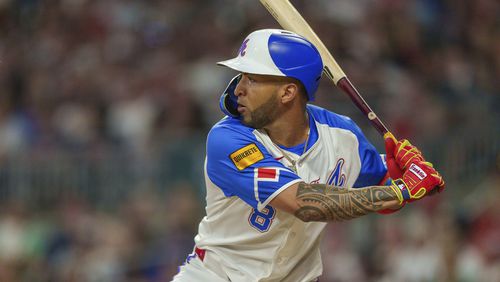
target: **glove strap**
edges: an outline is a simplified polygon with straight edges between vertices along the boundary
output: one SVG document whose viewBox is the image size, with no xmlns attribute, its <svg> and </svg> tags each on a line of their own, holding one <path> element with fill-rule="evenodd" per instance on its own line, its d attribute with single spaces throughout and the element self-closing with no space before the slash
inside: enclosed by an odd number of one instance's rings
<svg viewBox="0 0 500 282">
<path fill-rule="evenodd" d="M 412 198 L 406 184 L 402 179 L 395 179 L 397 180 L 393 180 L 393 182 L 391 186 L 396 193 L 397 196 L 400 202 L 401 203 Z"/>
</svg>

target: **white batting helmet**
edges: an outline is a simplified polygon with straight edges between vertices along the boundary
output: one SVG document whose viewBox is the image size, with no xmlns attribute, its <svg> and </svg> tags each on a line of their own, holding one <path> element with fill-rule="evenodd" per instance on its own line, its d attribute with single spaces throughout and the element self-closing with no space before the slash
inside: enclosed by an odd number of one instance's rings
<svg viewBox="0 0 500 282">
<path fill-rule="evenodd" d="M 229 60 L 216 63 L 244 73 L 292 77 L 300 81 L 306 89 L 308 100 L 314 100 L 314 96 L 319 84 L 323 67 L 321 56 L 315 46 L 303 37 L 290 31 L 275 29 L 264 29 L 253 32 L 246 37 L 239 50 L 237 57 Z"/>
</svg>

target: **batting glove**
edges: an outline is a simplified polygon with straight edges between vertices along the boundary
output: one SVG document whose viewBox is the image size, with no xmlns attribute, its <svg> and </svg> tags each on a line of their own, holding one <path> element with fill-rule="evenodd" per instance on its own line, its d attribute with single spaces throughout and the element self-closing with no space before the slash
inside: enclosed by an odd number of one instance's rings
<svg viewBox="0 0 500 282">
<path fill-rule="evenodd" d="M 411 199 L 406 199 L 402 197 L 405 202 L 412 202 L 423 197 L 423 195 L 431 195 L 441 191 L 445 188 L 445 184 L 442 178 L 433 167 L 433 163 L 426 162 L 420 150 L 414 146 L 407 140 L 403 140 L 397 141 L 395 137 L 389 132 L 384 135 L 386 154 L 386 160 L 389 176 L 394 179 L 393 183 L 398 182 L 396 186 L 401 186 L 398 184 L 404 184 L 405 175 L 412 164 L 420 162 L 424 169 L 424 173 L 427 168 L 432 170 L 431 174 L 435 174 L 439 179 L 438 184 L 434 187 L 427 187 L 426 191 L 421 190 L 422 195 L 418 194 L 412 197 L 410 196 L 405 197 Z M 410 180 L 410 183 L 414 183 L 417 180 Z M 400 178 L 404 183 L 400 183 Z"/>
<path fill-rule="evenodd" d="M 402 178 L 404 172 L 410 163 L 417 160 L 421 161 L 425 161 L 423 157 L 421 152 L 407 140 L 397 141 L 395 137 L 388 131 L 384 136 L 385 142 L 386 156 L 386 160 L 389 176 L 394 179 Z"/>
<path fill-rule="evenodd" d="M 435 190 L 440 191 L 444 189 L 445 185 L 443 178 L 433 167 L 431 163 L 422 161 L 417 159 L 410 163 L 407 168 L 403 173 L 402 177 L 392 181 L 391 187 L 396 194 L 400 202 L 400 204 L 404 202 L 412 202 L 421 198 Z"/>
</svg>

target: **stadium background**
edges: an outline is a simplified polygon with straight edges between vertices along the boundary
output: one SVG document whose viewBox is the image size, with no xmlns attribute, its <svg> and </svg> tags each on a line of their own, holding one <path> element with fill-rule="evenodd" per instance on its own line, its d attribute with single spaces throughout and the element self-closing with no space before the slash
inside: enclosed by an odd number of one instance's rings
<svg viewBox="0 0 500 282">
<path fill-rule="evenodd" d="M 204 213 L 203 161 L 205 136 L 211 125 L 223 116 L 218 109 L 218 97 L 233 74 L 215 65 L 216 61 L 234 56 L 244 36 L 257 28 L 279 27 L 258 1 L 240 0 L 150 0 L 146 1 L 116 0 L 0 0 L 0 281 L 168 281 L 191 250 L 198 222 Z M 500 281 L 500 178 L 499 174 L 500 122 L 500 17 L 500 2 L 492 0 L 309 0 L 293 1 L 334 54 L 345 71 L 372 107 L 398 137 L 406 137 L 419 146 L 442 173 L 448 183 L 446 192 L 411 205 L 398 214 L 387 216 L 370 216 L 345 223 L 330 224 L 323 240 L 324 281 Z M 354 118 L 382 153 L 382 140 L 344 95 L 323 78 L 315 103 Z"/>
</svg>

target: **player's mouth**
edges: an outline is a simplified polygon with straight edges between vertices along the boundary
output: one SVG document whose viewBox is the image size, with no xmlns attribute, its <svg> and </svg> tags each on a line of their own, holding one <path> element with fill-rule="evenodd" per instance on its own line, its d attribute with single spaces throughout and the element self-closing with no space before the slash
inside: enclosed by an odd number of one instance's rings
<svg viewBox="0 0 500 282">
<path fill-rule="evenodd" d="M 238 103 L 238 105 L 237 109 L 240 114 L 244 112 L 246 110 L 246 106 L 243 105 Z"/>
</svg>

